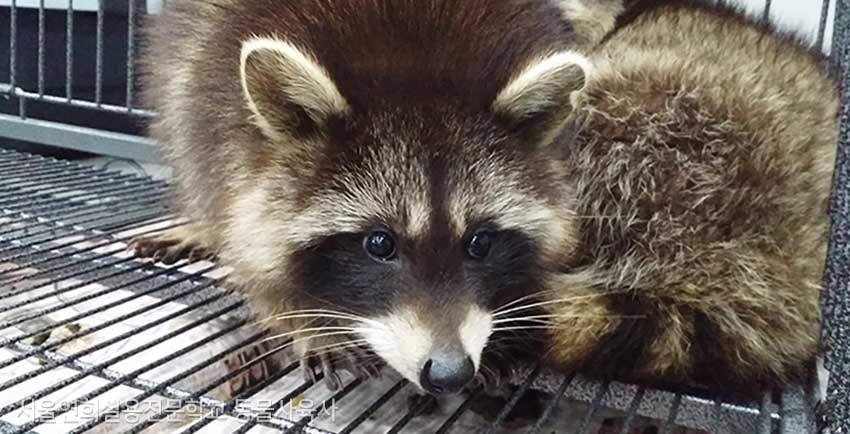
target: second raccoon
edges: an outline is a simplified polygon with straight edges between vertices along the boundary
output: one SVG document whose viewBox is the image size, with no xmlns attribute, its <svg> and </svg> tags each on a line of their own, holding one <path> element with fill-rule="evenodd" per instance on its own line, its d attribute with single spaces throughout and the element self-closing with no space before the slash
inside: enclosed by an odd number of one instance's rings
<svg viewBox="0 0 850 434">
<path fill-rule="evenodd" d="M 811 372 L 819 344 L 819 300 L 827 237 L 827 207 L 837 143 L 837 85 L 829 73 L 824 57 L 796 37 L 749 18 L 736 8 L 706 1 L 640 1 L 588 55 L 594 68 L 585 91 L 586 102 L 577 115 L 585 120 L 577 139 L 569 143 L 570 181 L 575 184 L 582 260 L 569 272 L 552 276 L 551 288 L 566 302 L 549 304 L 553 358 L 564 366 L 583 366 L 598 374 L 645 381 L 682 382 L 739 393 L 754 393 L 765 387 L 801 380 Z M 576 302 L 565 301 L 576 296 L 586 297 Z"/>
</svg>

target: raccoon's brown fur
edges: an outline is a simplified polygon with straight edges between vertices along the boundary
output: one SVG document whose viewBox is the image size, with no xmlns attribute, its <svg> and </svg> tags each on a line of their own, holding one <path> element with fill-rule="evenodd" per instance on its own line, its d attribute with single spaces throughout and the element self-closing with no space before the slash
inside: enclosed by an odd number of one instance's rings
<svg viewBox="0 0 850 434">
<path fill-rule="evenodd" d="M 584 262 L 572 273 L 553 280 L 559 298 L 610 293 L 602 298 L 590 297 L 576 303 L 549 305 L 550 312 L 563 318 L 551 334 L 554 359 L 565 366 L 582 365 L 596 373 L 646 381 L 681 382 L 744 393 L 803 378 L 817 356 L 819 337 L 819 297 L 826 245 L 826 209 L 837 140 L 837 88 L 821 57 L 796 39 L 749 19 L 733 8 L 683 1 L 657 2 L 622 20 L 622 25 L 588 54 L 595 68 L 586 90 L 586 105 L 579 113 L 586 121 L 576 143 L 570 143 L 579 197 Z"/>
</svg>

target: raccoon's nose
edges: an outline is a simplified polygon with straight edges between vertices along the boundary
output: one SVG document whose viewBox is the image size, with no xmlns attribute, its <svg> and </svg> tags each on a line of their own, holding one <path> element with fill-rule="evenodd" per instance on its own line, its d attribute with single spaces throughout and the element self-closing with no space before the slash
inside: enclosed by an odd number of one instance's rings
<svg viewBox="0 0 850 434">
<path fill-rule="evenodd" d="M 438 353 L 433 355 L 425 364 L 422 369 L 420 375 L 420 382 L 422 387 L 428 392 L 435 395 L 447 393 L 454 393 L 458 392 L 472 380 L 475 374 L 475 368 L 472 359 L 464 354 Z"/>
</svg>

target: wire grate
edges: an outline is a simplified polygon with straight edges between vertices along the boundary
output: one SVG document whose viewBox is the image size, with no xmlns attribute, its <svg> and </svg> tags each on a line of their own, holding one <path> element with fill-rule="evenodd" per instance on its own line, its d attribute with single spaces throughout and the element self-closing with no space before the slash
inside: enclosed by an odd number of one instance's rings
<svg viewBox="0 0 850 434">
<path fill-rule="evenodd" d="M 229 270 L 209 262 L 179 263 L 168 266 L 138 261 L 127 253 L 126 243 L 134 236 L 180 225 L 171 218 L 165 203 L 165 185 L 157 181 L 0 149 L 0 429 L 0 433 L 57 432 L 166 432 L 391 433 L 414 432 L 453 433 L 557 432 L 598 433 L 603 419 L 619 418 L 623 425 L 613 432 L 631 433 L 649 418 L 659 421 L 661 432 L 682 432 L 683 427 L 714 433 L 813 433 L 811 394 L 800 390 L 781 392 L 749 405 L 622 384 L 593 382 L 578 374 L 555 374 L 538 365 L 516 372 L 514 392 L 497 412 L 485 417 L 477 408 L 486 395 L 479 389 L 436 406 L 431 399 L 410 400 L 415 388 L 387 371 L 381 379 L 362 381 L 344 374 L 345 386 L 336 392 L 327 388 L 319 375 L 315 382 L 304 379 L 291 355 L 281 357 L 282 365 L 249 383 L 239 382 L 265 368 L 257 350 L 265 334 L 251 321 L 251 313 L 239 295 L 228 290 L 222 280 Z M 541 407 L 534 420 L 520 426 L 509 422 L 513 409 L 543 391 Z"/>
</svg>

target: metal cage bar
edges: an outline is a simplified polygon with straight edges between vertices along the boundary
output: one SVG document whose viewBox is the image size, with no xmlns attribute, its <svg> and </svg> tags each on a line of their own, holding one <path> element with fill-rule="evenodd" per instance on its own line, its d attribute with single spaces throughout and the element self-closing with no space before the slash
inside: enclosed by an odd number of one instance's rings
<svg viewBox="0 0 850 434">
<path fill-rule="evenodd" d="M 18 36 L 17 27 L 17 0 L 12 0 L 10 7 L 10 20 L 9 65 L 9 85 L 11 89 L 15 88 L 17 81 L 17 34 Z"/>
<path fill-rule="evenodd" d="M 828 392 L 824 402 L 819 408 L 821 413 L 819 420 L 822 433 L 837 433 L 850 431 L 850 333 L 850 265 L 850 0 L 837 0 L 832 58 L 840 80 L 841 97 L 839 142 L 830 207 L 831 228 L 830 232 L 826 271 L 824 280 L 826 288 L 823 299 L 823 343 L 825 351 L 825 365 L 830 373 Z"/>
<path fill-rule="evenodd" d="M 128 35 L 127 50 L 127 62 L 126 69 L 127 73 L 126 86 L 126 96 L 125 103 L 128 113 L 133 113 L 134 95 L 135 63 L 136 51 L 135 39 L 136 35 L 136 28 L 135 26 L 137 5 L 135 0 L 128 0 L 128 18 L 127 31 Z"/>
<path fill-rule="evenodd" d="M 818 24 L 818 28 L 817 35 L 815 42 L 815 47 L 821 50 L 824 50 L 824 45 L 826 29 L 828 22 L 829 13 L 832 5 L 832 0 L 822 0 L 821 12 L 820 19 Z"/>
<path fill-rule="evenodd" d="M 73 73 L 74 69 L 73 62 L 74 46 L 73 48 L 74 26 L 74 13 L 73 0 L 68 0 L 68 6 L 66 10 L 66 35 L 65 58 L 66 62 L 65 75 L 65 91 L 66 101 L 70 104 L 73 100 Z"/>
<path fill-rule="evenodd" d="M 45 52 L 46 48 L 45 39 L 45 15 L 44 0 L 39 0 L 38 17 L 38 57 L 37 66 L 38 70 L 37 74 L 39 99 L 45 95 Z"/>
<path fill-rule="evenodd" d="M 95 91 L 95 103 L 98 108 L 100 108 L 102 104 L 103 92 L 103 71 L 104 49 L 103 45 L 104 31 L 104 4 L 103 0 L 97 0 L 96 48 Z"/>
</svg>

